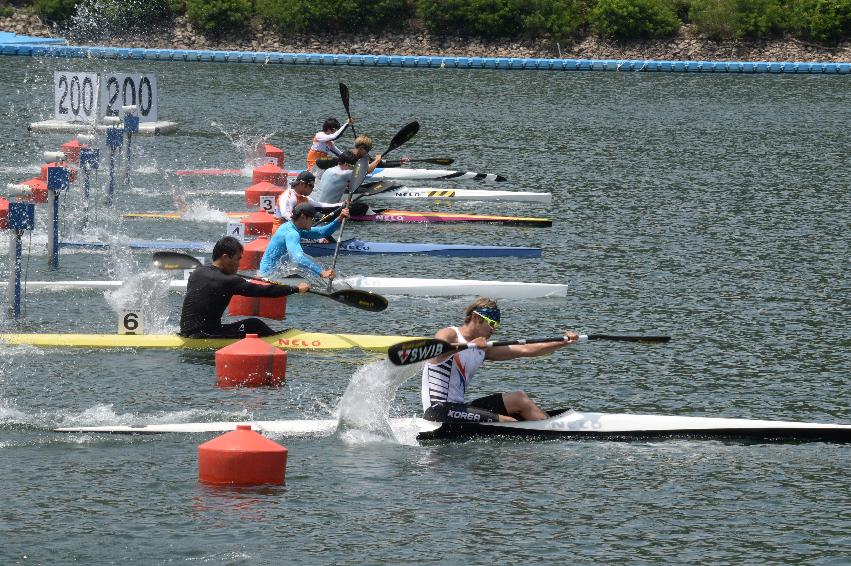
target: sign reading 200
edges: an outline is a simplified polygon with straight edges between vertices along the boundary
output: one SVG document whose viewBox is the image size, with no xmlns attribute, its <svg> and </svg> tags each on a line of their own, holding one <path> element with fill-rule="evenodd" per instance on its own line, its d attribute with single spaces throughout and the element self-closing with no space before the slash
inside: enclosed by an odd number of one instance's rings
<svg viewBox="0 0 851 566">
<path fill-rule="evenodd" d="M 99 76 L 93 73 L 64 72 L 56 71 L 54 75 L 54 113 L 57 120 L 77 122 L 94 122 L 98 117 L 111 116 L 121 116 L 121 106 L 134 105 L 138 107 L 137 115 L 142 123 L 157 121 L 157 87 L 156 76 L 152 74 L 107 73 Z"/>
</svg>

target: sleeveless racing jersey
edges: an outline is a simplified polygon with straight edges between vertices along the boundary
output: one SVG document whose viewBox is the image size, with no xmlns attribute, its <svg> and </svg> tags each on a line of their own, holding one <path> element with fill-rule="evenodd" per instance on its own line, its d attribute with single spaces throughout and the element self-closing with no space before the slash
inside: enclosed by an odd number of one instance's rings
<svg viewBox="0 0 851 566">
<path fill-rule="evenodd" d="M 424 410 L 436 403 L 464 403 L 465 392 L 470 381 L 483 362 L 486 354 L 485 350 L 474 348 L 458 351 L 439 364 L 425 363 L 422 372 L 422 379 L 421 396 Z M 450 327 L 455 331 L 458 342 L 466 345 L 467 341 L 462 335 L 458 327 Z"/>
</svg>

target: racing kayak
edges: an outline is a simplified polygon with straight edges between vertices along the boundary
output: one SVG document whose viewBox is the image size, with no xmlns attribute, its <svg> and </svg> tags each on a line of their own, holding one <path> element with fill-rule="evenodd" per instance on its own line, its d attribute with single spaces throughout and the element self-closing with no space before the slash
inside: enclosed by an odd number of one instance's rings
<svg viewBox="0 0 851 566">
<path fill-rule="evenodd" d="M 358 289 L 384 295 L 401 295 L 434 297 L 483 295 L 496 299 L 527 299 L 557 297 L 567 297 L 567 285 L 561 284 L 450 279 L 397 278 L 350 276 L 336 279 L 333 284 L 334 289 Z M 59 280 L 55 281 L 30 281 L 25 284 L 28 291 L 59 291 L 80 290 L 87 291 L 117 289 L 125 283 L 120 280 Z M 184 289 L 187 284 L 187 279 L 173 279 L 168 281 L 170 289 Z M 281 281 L 294 285 L 304 281 L 301 277 L 287 277 Z"/>
<path fill-rule="evenodd" d="M 471 214 L 431 212 L 416 212 L 388 209 L 378 209 L 369 214 L 350 217 L 350 221 L 373 222 L 410 223 L 472 223 L 495 224 L 510 226 L 545 227 L 552 227 L 552 220 L 547 218 L 531 217 L 519 217 Z M 125 214 L 126 218 L 159 219 L 183 219 L 184 215 L 178 212 L 133 212 Z M 223 213 L 226 217 L 236 219 L 244 219 L 254 212 L 229 212 Z M 196 220 L 190 216 L 187 220 Z"/>
<path fill-rule="evenodd" d="M 218 349 L 233 343 L 239 339 L 215 338 L 186 338 L 169 334 L 161 335 L 77 334 L 0 334 L 0 344 L 15 345 L 27 345 L 43 347 L 98 348 L 190 349 L 195 350 Z M 278 348 L 289 350 L 337 350 L 359 348 L 363 350 L 384 352 L 392 345 L 408 339 L 403 336 L 394 336 L 359 334 L 336 334 L 305 332 L 294 328 L 261 339 Z"/>
<path fill-rule="evenodd" d="M 349 219 L 353 221 L 374 222 L 406 223 L 466 223 L 497 224 L 507 226 L 542 227 L 552 227 L 552 220 L 546 218 L 530 217 L 516 217 L 454 213 L 426 212 L 415 212 L 386 209 L 378 209 L 369 214 L 358 216 L 354 215 Z"/>
<path fill-rule="evenodd" d="M 507 180 L 504 176 L 500 175 L 448 170 L 405 168 L 387 168 L 377 167 L 370 175 L 366 177 L 368 183 L 369 179 L 422 180 L 474 180 L 479 181 L 502 182 Z"/>
<path fill-rule="evenodd" d="M 375 242 L 347 238 L 340 243 L 340 253 L 345 255 L 364 254 L 413 254 L 446 257 L 524 257 L 537 258 L 541 257 L 541 249 L 533 247 L 486 246 L 454 244 Z M 131 249 L 144 250 L 163 250 L 212 251 L 215 242 L 187 241 L 170 241 L 162 240 L 147 241 L 143 240 L 117 244 Z M 303 242 L 302 245 L 305 252 L 313 256 L 333 256 L 336 243 L 321 243 Z M 64 241 L 59 245 L 64 248 L 87 249 L 108 249 L 111 243 L 96 241 Z"/>
<path fill-rule="evenodd" d="M 700 440 L 741 440 L 755 442 L 802 441 L 851 442 L 851 425 L 728 418 L 673 416 L 645 414 L 601 413 L 565 410 L 550 412 L 553 416 L 546 420 L 497 423 L 440 423 L 417 418 L 390 419 L 391 428 L 397 435 L 401 433 L 416 434 L 418 440 L 445 439 L 465 439 L 486 436 L 579 440 L 654 441 L 677 439 Z M 235 430 L 237 425 L 250 425 L 252 430 L 279 435 L 331 435 L 338 429 L 338 421 L 333 419 L 320 420 L 295 420 L 119 425 L 56 428 L 57 432 L 113 433 L 134 434 L 169 433 L 215 433 Z"/>
<path fill-rule="evenodd" d="M 366 179 L 373 179 L 444 180 L 470 180 L 500 182 L 507 181 L 505 177 L 501 175 L 449 170 L 406 168 L 387 168 L 377 167 Z M 253 173 L 253 168 L 233 169 L 211 168 L 209 169 L 183 170 L 174 171 L 176 175 L 201 175 L 224 176 L 238 176 L 251 177 Z M 293 177 L 297 176 L 301 170 L 287 171 L 288 176 Z"/>
<path fill-rule="evenodd" d="M 544 192 L 527 192 L 488 190 L 443 189 L 423 187 L 400 187 L 402 188 L 364 197 L 370 200 L 397 200 L 418 199 L 464 201 L 484 201 L 537 202 L 547 204 L 551 203 L 553 194 Z M 211 195 L 244 196 L 245 190 L 224 190 L 222 191 L 208 191 L 188 192 L 189 195 Z"/>
</svg>

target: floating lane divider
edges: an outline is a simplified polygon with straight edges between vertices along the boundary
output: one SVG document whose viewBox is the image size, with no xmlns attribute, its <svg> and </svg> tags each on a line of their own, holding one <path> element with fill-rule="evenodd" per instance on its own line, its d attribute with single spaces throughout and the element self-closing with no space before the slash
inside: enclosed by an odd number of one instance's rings
<svg viewBox="0 0 851 566">
<path fill-rule="evenodd" d="M 474 57 L 371 55 L 198 50 L 158 49 L 55 45 L 4 42 L 0 39 L 0 54 L 16 56 L 117 59 L 163 61 L 303 65 L 406 67 L 429 68 L 571 71 L 669 72 L 700 73 L 851 74 L 851 63 L 805 62 L 676 61 L 658 60 L 620 60 Z"/>
</svg>

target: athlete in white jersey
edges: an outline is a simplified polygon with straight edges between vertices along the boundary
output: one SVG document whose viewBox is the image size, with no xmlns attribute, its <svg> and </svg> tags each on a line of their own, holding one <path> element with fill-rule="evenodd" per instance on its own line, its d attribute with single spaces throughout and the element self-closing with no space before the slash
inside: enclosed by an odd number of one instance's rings
<svg viewBox="0 0 851 566">
<path fill-rule="evenodd" d="M 480 297 L 466 308 L 464 324 L 460 327 L 445 327 L 433 336 L 437 339 L 456 344 L 473 343 L 476 347 L 436 357 L 423 365 L 421 394 L 425 419 L 443 422 L 485 422 L 547 419 L 548 415 L 542 410 L 522 391 L 499 393 L 476 399 L 469 403 L 465 403 L 465 392 L 474 375 L 485 360 L 506 360 L 544 355 L 579 340 L 576 332 L 566 332 L 563 341 L 533 344 L 487 347 L 487 342 L 500 323 L 500 311 L 495 300 Z"/>
</svg>

